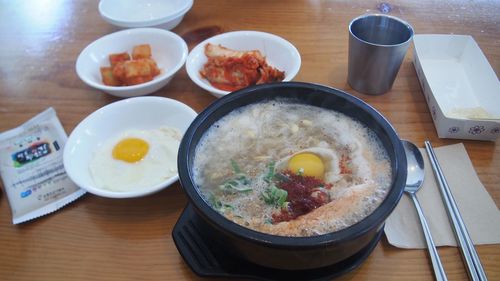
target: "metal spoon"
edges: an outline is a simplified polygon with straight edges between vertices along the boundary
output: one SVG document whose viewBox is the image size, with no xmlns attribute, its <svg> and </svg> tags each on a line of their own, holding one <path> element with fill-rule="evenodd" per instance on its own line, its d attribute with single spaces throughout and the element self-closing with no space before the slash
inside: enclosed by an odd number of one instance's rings
<svg viewBox="0 0 500 281">
<path fill-rule="evenodd" d="M 440 281 L 443 280 L 448 280 L 441 262 L 429 228 L 424 215 L 422 209 L 416 196 L 416 192 L 421 188 L 424 178 L 424 163 L 422 155 L 418 148 L 412 143 L 408 141 L 402 140 L 407 160 L 407 167 L 408 173 L 404 191 L 406 192 L 413 201 L 417 211 L 423 230 L 428 250 L 432 263 L 436 280 Z"/>
</svg>

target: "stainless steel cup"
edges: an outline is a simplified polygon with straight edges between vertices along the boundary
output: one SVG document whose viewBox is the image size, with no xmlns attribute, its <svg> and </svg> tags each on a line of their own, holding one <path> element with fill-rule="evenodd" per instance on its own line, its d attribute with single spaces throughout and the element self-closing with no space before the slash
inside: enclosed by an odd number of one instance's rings
<svg viewBox="0 0 500 281">
<path fill-rule="evenodd" d="M 349 45 L 348 68 L 348 82 L 352 88 L 362 93 L 374 95 L 383 94 L 391 89 L 414 33 L 412 27 L 406 22 L 398 18 L 392 16 L 377 14 L 371 14 L 358 17 L 352 20 L 349 26 Z"/>
</svg>

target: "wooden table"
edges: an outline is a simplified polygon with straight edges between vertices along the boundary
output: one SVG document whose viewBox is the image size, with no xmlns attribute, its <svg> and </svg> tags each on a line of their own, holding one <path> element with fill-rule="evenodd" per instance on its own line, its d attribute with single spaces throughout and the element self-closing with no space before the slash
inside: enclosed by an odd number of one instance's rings
<svg viewBox="0 0 500 281">
<path fill-rule="evenodd" d="M 19 225 L 13 225 L 5 191 L 0 196 L 0 280 L 192 280 L 199 279 L 186 265 L 175 247 L 171 235 L 172 229 L 187 201 L 177 182 L 168 189 L 144 198 L 120 200 L 106 199 L 89 194 L 53 214 Z M 274 33 L 287 39 L 297 47 L 302 57 L 302 67 L 295 80 L 319 83 L 342 89 L 359 97 L 381 111 L 392 123 L 402 137 L 423 146 L 423 141 L 429 139 L 437 146 L 463 142 L 480 178 L 498 206 L 500 202 L 500 143 L 473 141 L 447 140 L 438 138 L 411 61 L 411 53 L 407 55 L 391 92 L 380 96 L 369 96 L 355 93 L 346 82 L 348 27 L 349 20 L 361 14 L 378 12 L 379 1 L 244 1 L 196 0 L 193 7 L 173 32 L 183 36 L 191 49 L 203 39 L 220 32 L 239 30 L 256 30 Z M 75 74 L 75 61 L 80 51 L 89 43 L 102 36 L 120 30 L 101 19 L 97 9 L 98 1 L 4 1 L 0 5 L 0 132 L 15 127 L 50 106 L 54 107 L 68 134 L 86 116 L 97 109 L 119 99 L 86 86 Z M 498 1 L 420 1 L 390 1 L 391 15 L 400 17 L 411 23 L 417 33 L 469 34 L 473 36 L 498 74 L 500 67 L 500 5 Z M 434 276 L 425 250 L 404 250 L 393 247 L 383 238 L 366 262 L 339 280 L 432 280 Z M 199 112 L 216 99 L 208 93 L 197 87 L 182 69 L 168 86 L 153 94 L 175 99 L 187 104 Z M 442 247 L 439 252 L 450 280 L 466 280 L 467 276 L 457 248 Z M 490 280 L 500 280 L 500 244 L 476 247 Z"/>
</svg>

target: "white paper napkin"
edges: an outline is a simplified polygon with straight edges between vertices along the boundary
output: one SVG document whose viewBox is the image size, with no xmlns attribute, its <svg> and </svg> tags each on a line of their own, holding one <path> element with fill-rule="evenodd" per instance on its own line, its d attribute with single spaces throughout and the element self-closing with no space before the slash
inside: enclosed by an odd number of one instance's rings
<svg viewBox="0 0 500 281">
<path fill-rule="evenodd" d="M 500 212 L 495 203 L 480 181 L 462 143 L 458 144 L 434 148 L 436 155 L 472 240 L 476 244 L 495 244 L 500 243 Z M 425 149 L 420 149 L 423 155 L 425 168 L 425 179 L 422 187 L 417 193 L 417 197 L 422 207 L 436 246 L 458 246 L 455 238 L 441 196 L 434 174 Z M 408 195 L 404 194 L 395 210 L 386 221 L 385 232 L 390 244 L 402 248 L 426 248 L 425 238 L 413 203 Z"/>
</svg>

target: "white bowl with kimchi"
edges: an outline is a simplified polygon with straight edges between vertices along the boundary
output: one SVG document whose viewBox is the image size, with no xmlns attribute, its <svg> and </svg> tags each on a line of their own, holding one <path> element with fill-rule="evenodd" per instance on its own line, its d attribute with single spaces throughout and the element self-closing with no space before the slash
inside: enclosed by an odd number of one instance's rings
<svg viewBox="0 0 500 281">
<path fill-rule="evenodd" d="M 92 87 L 118 97 L 132 97 L 150 94 L 164 87 L 184 64 L 187 58 L 188 52 L 187 44 L 181 37 L 174 33 L 166 30 L 155 28 L 138 28 L 119 31 L 100 38 L 88 45 L 80 54 L 76 62 L 76 72 L 83 82 Z M 118 56 L 120 63 L 114 65 Z M 137 51 L 135 47 L 146 47 Z M 134 53 L 139 53 L 136 58 Z"/>
<path fill-rule="evenodd" d="M 186 63 L 187 73 L 194 83 L 217 97 L 221 97 L 229 93 L 252 85 L 292 80 L 297 74 L 301 65 L 301 58 L 297 49 L 288 41 L 276 35 L 257 31 L 235 31 L 217 35 L 205 40 L 199 44 L 189 53 Z"/>
</svg>

